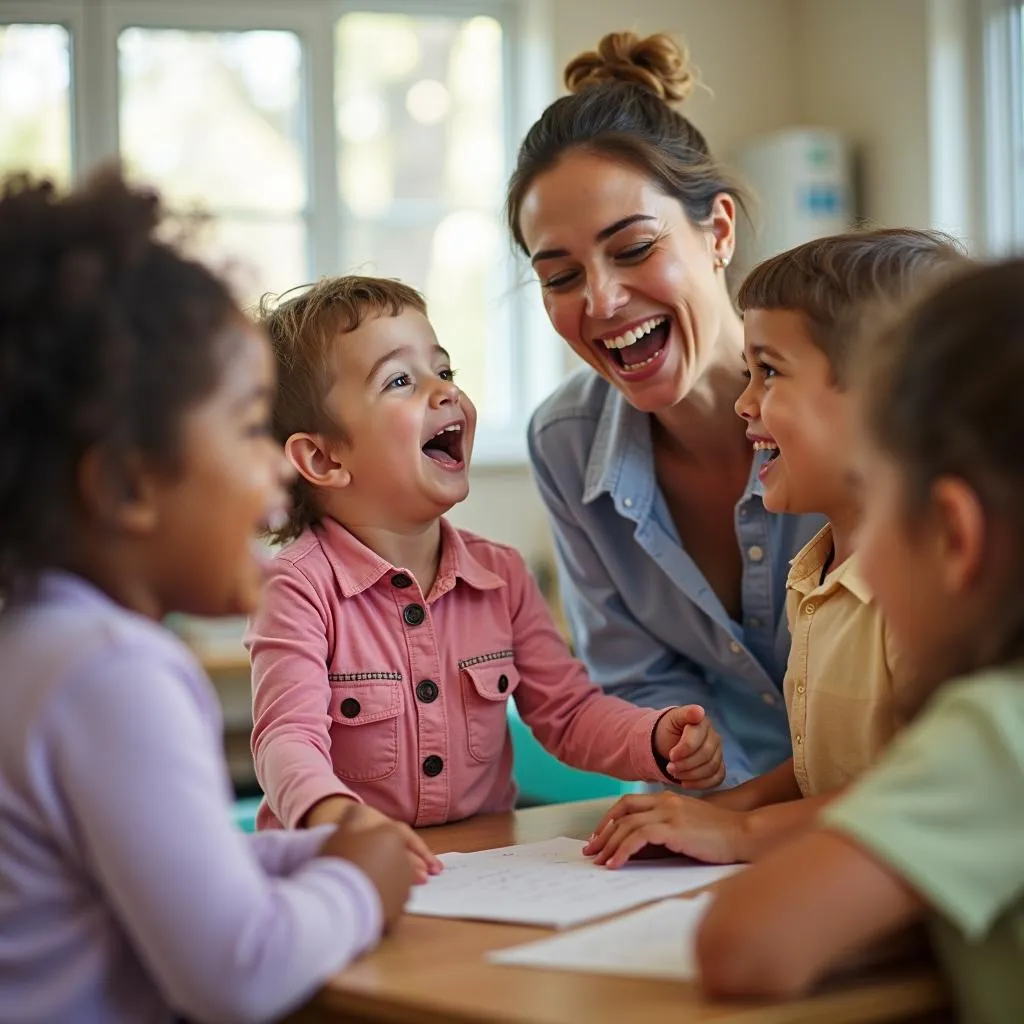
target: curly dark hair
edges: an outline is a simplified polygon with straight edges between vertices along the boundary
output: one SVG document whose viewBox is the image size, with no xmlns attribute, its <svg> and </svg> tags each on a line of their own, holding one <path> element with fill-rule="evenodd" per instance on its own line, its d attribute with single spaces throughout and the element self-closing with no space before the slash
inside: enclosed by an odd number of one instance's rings
<svg viewBox="0 0 1024 1024">
<path fill-rule="evenodd" d="M 50 182 L 33 183 L 23 176 L 7 180 L 0 201 L 0 599 L 30 588 L 43 570 L 67 564 L 82 511 L 77 478 L 82 455 L 99 447 L 115 473 L 125 456 L 135 452 L 174 472 L 179 460 L 180 423 L 184 412 L 213 390 L 223 361 L 214 340 L 238 308 L 225 285 L 199 264 L 184 257 L 154 235 L 161 221 L 160 199 L 152 192 L 127 186 L 115 169 L 105 169 L 76 191 L 61 197 Z"/>
</svg>

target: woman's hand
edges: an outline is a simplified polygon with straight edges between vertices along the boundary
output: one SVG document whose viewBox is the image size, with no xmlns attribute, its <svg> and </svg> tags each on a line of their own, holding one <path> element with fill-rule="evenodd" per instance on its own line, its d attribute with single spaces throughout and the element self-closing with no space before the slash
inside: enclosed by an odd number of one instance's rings
<svg viewBox="0 0 1024 1024">
<path fill-rule="evenodd" d="M 658 754 L 668 762 L 668 773 L 683 787 L 696 790 L 714 789 L 725 780 L 725 768 L 721 740 L 702 707 L 694 704 L 674 708 L 662 715 L 655 728 L 654 747 Z"/>
<path fill-rule="evenodd" d="M 617 801 L 602 819 L 583 852 L 594 857 L 596 864 L 618 869 L 648 845 L 663 847 L 673 852 L 707 862 L 727 864 L 743 859 L 743 814 L 708 804 L 697 798 L 666 792 L 658 794 L 626 796 Z"/>
</svg>

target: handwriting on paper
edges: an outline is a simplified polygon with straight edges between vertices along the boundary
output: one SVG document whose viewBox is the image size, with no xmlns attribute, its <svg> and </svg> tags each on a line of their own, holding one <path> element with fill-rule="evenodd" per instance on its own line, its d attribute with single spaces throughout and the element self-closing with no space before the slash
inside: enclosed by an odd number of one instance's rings
<svg viewBox="0 0 1024 1024">
<path fill-rule="evenodd" d="M 488 920 L 563 928 L 613 914 L 639 905 L 705 887 L 740 869 L 741 865 L 713 866 L 672 859 L 631 864 L 615 872 L 596 865 L 582 854 L 583 841 L 563 838 L 467 854 L 455 853 L 442 855 L 446 870 L 415 890 L 406 909 L 413 914 Z"/>
</svg>

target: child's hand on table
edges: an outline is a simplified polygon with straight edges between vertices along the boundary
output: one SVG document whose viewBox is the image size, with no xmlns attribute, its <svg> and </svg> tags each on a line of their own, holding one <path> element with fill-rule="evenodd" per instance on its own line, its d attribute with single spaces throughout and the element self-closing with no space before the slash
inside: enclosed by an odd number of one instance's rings
<svg viewBox="0 0 1024 1024">
<path fill-rule="evenodd" d="M 320 847 L 319 855 L 339 858 L 354 864 L 369 878 L 380 897 L 385 928 L 389 928 L 402 912 L 415 878 L 414 863 L 408 852 L 408 841 L 402 830 L 408 828 L 374 811 L 382 821 L 353 828 L 345 823 L 340 823 Z"/>
<path fill-rule="evenodd" d="M 614 869 L 622 866 L 647 846 L 663 847 L 672 852 L 710 863 L 728 864 L 742 859 L 743 815 L 707 803 L 700 799 L 667 792 L 656 794 L 639 794 L 621 797 L 603 817 L 583 852 L 597 863 Z"/>
<path fill-rule="evenodd" d="M 395 821 L 379 811 L 358 801 L 344 797 L 330 797 L 315 805 L 306 816 L 305 825 L 312 826 L 329 822 L 334 823 L 349 833 L 367 831 L 386 825 L 394 827 L 402 837 L 411 861 L 415 884 L 425 883 L 429 876 L 439 874 L 443 869 L 443 864 L 430 850 L 423 839 L 410 826 Z"/>
<path fill-rule="evenodd" d="M 721 741 L 701 705 L 686 705 L 670 709 L 659 720 L 655 729 L 654 746 L 658 754 L 668 762 L 668 773 L 684 788 L 699 790 L 715 788 L 725 780 L 725 769 Z"/>
</svg>

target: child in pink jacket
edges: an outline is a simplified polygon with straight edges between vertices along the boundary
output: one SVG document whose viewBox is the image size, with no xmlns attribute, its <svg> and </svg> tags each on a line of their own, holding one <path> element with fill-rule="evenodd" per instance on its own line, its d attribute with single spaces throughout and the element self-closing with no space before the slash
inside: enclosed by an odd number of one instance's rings
<svg viewBox="0 0 1024 1024">
<path fill-rule="evenodd" d="M 699 706 L 647 711 L 600 691 L 570 654 L 522 558 L 515 550 L 452 527 L 442 516 L 465 497 L 477 412 L 454 382 L 449 356 L 437 342 L 419 293 L 395 281 L 345 276 L 322 282 L 263 317 L 277 356 L 280 380 L 273 427 L 297 473 L 292 515 L 275 539 L 292 542 L 273 560 L 261 607 L 246 637 L 253 664 L 255 766 L 266 796 L 257 818 L 260 828 L 308 826 L 350 815 L 388 817 L 419 827 L 512 808 L 515 796 L 506 703 L 513 694 L 523 718 L 546 749 L 571 765 L 628 779 L 677 782 L 691 789 L 715 788 L 725 777 L 719 738 Z M 424 870 L 437 864 L 421 844 L 414 847 Z"/>
</svg>

